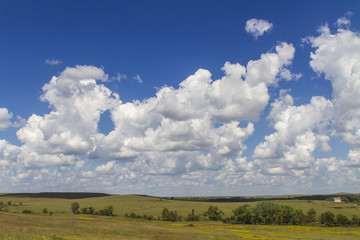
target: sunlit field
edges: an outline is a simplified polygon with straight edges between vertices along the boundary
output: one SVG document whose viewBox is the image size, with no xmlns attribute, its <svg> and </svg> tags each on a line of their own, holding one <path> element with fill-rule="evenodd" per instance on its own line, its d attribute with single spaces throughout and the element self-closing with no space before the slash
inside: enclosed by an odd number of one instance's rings
<svg viewBox="0 0 360 240">
<path fill-rule="evenodd" d="M 232 210 L 246 203 L 217 203 L 182 201 L 131 195 L 122 196 L 118 195 L 99 197 L 76 199 L 10 196 L 0 195 L 0 201 L 6 203 L 11 202 L 6 211 L 0 212 L 0 239 L 240 239 L 360 239 L 360 227 L 324 227 L 318 223 L 314 226 L 243 225 L 223 223 L 219 221 L 179 222 L 168 222 L 157 220 L 149 221 L 142 219 L 131 219 L 123 216 L 127 213 L 134 212 L 140 215 L 152 215 L 156 218 L 161 215 L 162 208 L 166 207 L 170 210 L 175 210 L 184 217 L 194 209 L 196 214 L 201 214 L 211 205 L 215 205 L 224 212 L 224 216 L 232 216 Z M 349 217 L 356 215 L 360 216 L 360 209 L 358 205 L 347 203 L 336 203 L 324 201 L 286 200 L 273 202 L 299 208 L 306 212 L 310 208 L 316 209 L 318 215 L 325 211 L 331 211 L 335 214 L 341 213 Z M 99 209 L 111 204 L 114 208 L 114 216 L 106 216 L 83 214 L 72 214 L 70 206 L 75 201 L 82 207 L 91 207 Z M 44 208 L 54 213 L 52 215 L 41 213 Z M 30 210 L 32 214 L 24 214 L 22 210 Z M 255 205 L 256 202 L 246 204 Z"/>
</svg>

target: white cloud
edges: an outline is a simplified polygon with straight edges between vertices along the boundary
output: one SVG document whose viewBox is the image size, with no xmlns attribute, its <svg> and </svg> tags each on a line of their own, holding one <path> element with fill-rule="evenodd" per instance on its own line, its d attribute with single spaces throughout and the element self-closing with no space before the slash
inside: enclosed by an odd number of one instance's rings
<svg viewBox="0 0 360 240">
<path fill-rule="evenodd" d="M 325 26 L 319 37 L 310 38 L 310 42 L 314 48 L 316 48 L 315 52 L 311 54 L 310 66 L 319 74 L 324 74 L 326 79 L 330 80 L 333 88 L 332 94 L 334 106 L 334 110 L 333 135 L 342 136 L 345 143 L 350 144 L 357 148 L 360 148 L 360 59 L 360 37 L 358 33 L 349 30 L 339 29 L 336 34 L 331 34 L 329 29 Z"/>
<path fill-rule="evenodd" d="M 263 35 L 264 33 L 270 31 L 272 28 L 273 26 L 274 25 L 266 20 L 260 19 L 256 19 L 254 18 L 247 21 L 246 24 L 245 28 L 246 32 L 253 36 L 253 37 L 257 39 L 258 37 Z"/>
<path fill-rule="evenodd" d="M 274 130 L 256 148 L 251 159 L 245 156 L 247 139 L 256 131 L 253 121 L 257 121 L 270 102 L 269 88 L 278 88 L 280 81 L 298 80 L 302 74 L 292 74 L 289 69 L 295 54 L 293 45 L 280 42 L 273 52 L 263 53 L 258 60 L 251 60 L 245 65 L 226 62 L 223 67 L 224 76 L 214 80 L 208 70 L 200 69 L 180 83 L 178 87 L 162 86 L 154 96 L 143 100 L 123 103 L 116 94 L 102 84 L 109 79 L 102 68 L 87 66 L 68 67 L 58 76 L 52 78 L 43 88 L 42 101 L 49 104 L 50 110 L 48 114 L 30 116 L 23 127 L 18 130 L 17 137 L 24 144 L 18 147 L 0 139 L 0 168 L 3 173 L 0 179 L 4 184 L 3 192 L 13 186 L 30 191 L 38 191 L 51 188 L 61 191 L 99 191 L 99 184 L 103 187 L 101 191 L 129 193 L 138 192 L 151 194 L 154 188 L 161 194 L 201 194 L 203 189 L 207 189 L 204 194 L 229 194 L 229 189 L 237 189 L 231 194 L 240 194 L 266 185 L 284 191 L 295 192 L 294 188 L 306 190 L 317 185 L 320 191 L 325 184 L 341 185 L 347 182 L 353 186 L 359 183 L 360 105 L 360 63 L 360 45 L 359 34 L 340 28 L 336 34 L 332 34 L 327 26 L 322 26 L 319 36 L 307 38 L 315 49 L 311 56 L 311 66 L 319 75 L 323 73 L 333 86 L 333 98 L 329 100 L 319 96 L 313 96 L 308 104 L 296 106 L 289 90 L 280 90 L 280 97 L 272 102 L 268 117 Z M 316 159 L 314 153 L 319 150 L 331 153 L 331 136 L 341 136 L 344 142 L 353 146 L 346 160 L 331 158 Z M 108 134 L 102 134 L 98 129 L 101 114 L 110 111 L 114 129 Z M 0 126 L 10 126 L 11 113 L 0 107 Z M 125 75 L 118 73 L 112 80 L 124 79 Z M 142 82 L 138 74 L 134 79 Z"/>
<path fill-rule="evenodd" d="M 0 131 L 5 129 L 11 126 L 12 124 L 10 120 L 12 117 L 12 113 L 9 113 L 7 108 L 0 108 Z"/>
<path fill-rule="evenodd" d="M 137 74 L 132 78 L 135 80 L 139 83 L 143 83 L 143 81 L 140 76 L 141 75 Z"/>
<path fill-rule="evenodd" d="M 44 85 L 43 89 L 44 93 L 41 98 L 44 101 L 49 103 L 52 108 L 51 113 L 40 116 L 34 114 L 28 119 L 25 126 L 17 131 L 17 135 L 18 139 L 23 142 L 24 158 L 29 166 L 33 162 L 39 165 L 54 164 L 69 164 L 74 162 L 74 156 L 86 154 L 92 146 L 91 137 L 97 133 L 97 127 L 101 113 L 107 110 L 113 104 L 119 100 L 111 94 L 111 91 L 104 86 L 96 84 L 96 79 L 106 80 L 107 76 L 102 69 L 89 66 L 78 66 L 74 68 L 67 68 L 61 73 L 59 77 L 53 77 L 50 82 Z M 47 156 L 52 153 L 54 157 Z"/>
<path fill-rule="evenodd" d="M 212 184 L 218 181 L 215 173 L 220 171 L 224 174 L 228 171 L 232 172 L 232 176 L 222 178 L 229 183 L 237 181 L 236 177 L 241 171 L 246 179 L 252 179 L 254 164 L 242 156 L 247 148 L 244 143 L 254 132 L 254 124 L 249 121 L 257 120 L 269 101 L 268 87 L 277 85 L 280 80 L 288 80 L 292 75 L 287 68 L 291 63 L 294 53 L 294 48 L 291 44 L 280 43 L 273 52 L 262 54 L 259 60 L 249 61 L 246 67 L 239 64 L 224 63 L 224 77 L 215 81 L 211 79 L 211 74 L 208 70 L 200 69 L 179 84 L 178 88 L 164 86 L 157 91 L 156 96 L 140 101 L 122 103 L 117 94 L 113 93 L 100 82 L 109 80 L 103 69 L 90 66 L 67 67 L 59 76 L 51 78 L 49 83 L 44 85 L 41 100 L 49 104 L 51 111 L 41 116 L 34 114 L 27 119 L 25 124 L 17 133 L 17 137 L 23 144 L 17 151 L 14 158 L 20 168 L 14 172 L 13 184 L 21 184 L 36 177 L 38 182 L 61 177 L 62 181 L 58 183 L 64 190 L 74 179 L 78 179 L 76 187 L 93 189 L 90 184 L 97 180 L 112 189 L 120 182 L 128 181 L 136 185 L 139 178 L 151 180 L 153 176 L 171 176 L 190 175 L 198 171 L 210 171 L 215 172 L 207 177 L 203 184 Z M 106 135 L 97 131 L 101 114 L 106 111 L 110 111 L 114 129 Z M 88 159 L 109 161 L 101 165 L 89 167 Z M 185 178 L 180 182 L 190 186 L 195 183 Z M 37 170 L 41 168 L 50 170 L 40 174 Z M 181 183 L 171 181 L 168 185 Z M 248 121 L 245 126 L 239 121 Z M 118 79 L 124 77 L 119 72 Z M 3 164 L 10 163 L 7 158 Z"/>
<path fill-rule="evenodd" d="M 265 142 L 258 145 L 254 151 L 253 157 L 258 165 L 264 173 L 274 174 L 277 173 L 285 173 L 287 169 L 298 169 L 309 168 L 314 160 L 313 153 L 317 147 L 324 150 L 328 151 L 329 147 L 327 143 L 329 139 L 326 135 L 326 128 L 332 116 L 333 104 L 328 100 L 322 97 L 313 97 L 308 105 L 294 106 L 292 97 L 286 91 L 282 91 L 280 98 L 271 104 L 272 108 L 269 116 L 276 131 L 265 137 Z"/>
<path fill-rule="evenodd" d="M 350 18 L 352 14 L 353 13 L 349 11 L 345 14 L 346 15 L 342 17 L 337 20 L 335 24 L 338 28 L 348 28 L 350 26 L 351 22 L 349 18 Z"/>
<path fill-rule="evenodd" d="M 118 72 L 115 77 L 111 77 L 111 80 L 116 80 L 120 82 L 120 81 L 125 80 L 127 79 L 127 75 L 126 74 L 122 74 Z"/>
<path fill-rule="evenodd" d="M 62 63 L 62 61 L 55 59 L 46 59 L 45 62 L 45 64 L 52 65 L 58 65 Z"/>
</svg>

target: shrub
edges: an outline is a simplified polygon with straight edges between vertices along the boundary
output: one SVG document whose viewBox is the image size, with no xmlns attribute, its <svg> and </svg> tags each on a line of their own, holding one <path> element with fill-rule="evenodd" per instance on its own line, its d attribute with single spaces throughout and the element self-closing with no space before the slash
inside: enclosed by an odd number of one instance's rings
<svg viewBox="0 0 360 240">
<path fill-rule="evenodd" d="M 47 208 L 44 208 L 42 211 L 43 214 L 47 214 L 48 212 Z"/>
<path fill-rule="evenodd" d="M 350 225 L 350 220 L 345 216 L 341 214 L 339 214 L 336 216 L 336 220 L 338 224 L 343 226 L 348 225 Z"/>
<path fill-rule="evenodd" d="M 233 209 L 235 223 L 248 224 L 252 224 L 254 219 L 253 209 L 252 209 L 250 205 L 246 204 L 244 205 L 239 207 L 234 210 Z M 230 219 L 229 219 L 226 221 L 230 221 Z"/>
<path fill-rule="evenodd" d="M 164 221 L 167 221 L 167 216 L 169 211 L 168 208 L 164 207 L 166 208 L 163 208 L 161 215 L 161 219 Z"/>
<path fill-rule="evenodd" d="M 196 210 L 192 209 L 192 212 L 187 215 L 186 220 L 187 221 L 198 221 L 200 220 L 200 216 L 199 215 L 195 215 L 195 211 Z"/>
<path fill-rule="evenodd" d="M 114 215 L 113 214 L 113 206 L 111 205 L 107 206 L 106 206 L 104 210 L 104 214 L 108 216 Z"/>
<path fill-rule="evenodd" d="M 320 223 L 323 224 L 324 224 L 329 227 L 331 226 L 335 226 L 336 225 L 336 221 L 335 216 L 332 212 L 328 211 L 326 212 L 321 214 L 320 219 Z"/>
<path fill-rule="evenodd" d="M 88 208 L 86 207 L 81 209 L 82 214 L 87 214 L 88 212 Z"/>
<path fill-rule="evenodd" d="M 353 214 L 352 220 L 352 224 L 357 225 L 359 225 L 360 227 L 360 218 L 358 216 L 354 215 Z"/>
<path fill-rule="evenodd" d="M 315 224 L 316 220 L 316 213 L 315 209 L 311 208 L 310 208 L 307 213 L 306 220 L 307 223 L 313 223 L 313 225 Z"/>
<path fill-rule="evenodd" d="M 34 213 L 30 210 L 25 209 L 26 210 L 24 210 L 21 212 L 27 214 L 31 214 Z"/>
<path fill-rule="evenodd" d="M 210 221 L 211 220 L 215 221 L 220 220 L 221 220 L 223 214 L 224 216 L 224 213 L 219 209 L 217 208 L 219 207 L 210 205 L 207 211 L 204 212 L 204 216 L 208 217 Z"/>
<path fill-rule="evenodd" d="M 166 208 L 165 207 L 162 211 L 161 215 L 161 219 L 164 221 L 174 221 L 172 222 L 180 221 L 182 217 L 178 215 L 177 211 L 170 211 Z"/>
<path fill-rule="evenodd" d="M 93 207 L 89 207 L 89 214 L 94 214 L 95 209 Z"/>
<path fill-rule="evenodd" d="M 73 202 L 71 206 L 71 210 L 73 214 L 79 213 L 78 212 L 78 208 L 79 210 L 80 206 L 78 202 Z"/>
</svg>

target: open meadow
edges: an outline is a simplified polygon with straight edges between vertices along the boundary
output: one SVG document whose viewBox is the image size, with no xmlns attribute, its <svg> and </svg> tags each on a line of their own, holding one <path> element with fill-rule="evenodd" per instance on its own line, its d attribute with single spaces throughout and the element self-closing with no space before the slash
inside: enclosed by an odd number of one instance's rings
<svg viewBox="0 0 360 240">
<path fill-rule="evenodd" d="M 125 214 L 133 212 L 140 215 L 152 215 L 156 219 L 160 216 L 163 208 L 177 211 L 179 215 L 187 216 L 193 208 L 196 214 L 201 214 L 211 205 L 216 206 L 223 211 L 225 216 L 231 217 L 233 209 L 245 204 L 240 202 L 218 203 L 183 201 L 132 195 L 112 195 L 100 197 L 70 198 L 51 198 L 23 195 L 0 195 L 0 202 L 7 203 L 12 203 L 0 212 L 0 239 L 240 239 L 360 239 L 360 227 L 325 227 L 317 223 L 315 227 L 307 225 L 303 226 L 253 225 L 232 224 L 206 220 L 194 222 L 181 221 L 175 222 L 126 218 Z M 360 216 L 360 207 L 352 203 L 336 203 L 328 201 L 288 200 L 274 200 L 273 202 L 301 209 L 305 212 L 312 208 L 316 209 L 318 217 L 322 212 L 331 211 L 336 215 L 340 213 L 350 218 L 354 215 Z M 96 210 L 101 209 L 108 205 L 113 205 L 113 216 L 105 216 L 85 214 L 72 214 L 71 207 L 72 202 L 78 202 L 81 207 L 92 207 Z M 42 212 L 46 208 L 48 212 L 53 212 L 52 216 Z M 26 209 L 33 213 L 27 214 L 22 212 Z M 258 202 L 245 203 L 255 206 Z"/>
</svg>

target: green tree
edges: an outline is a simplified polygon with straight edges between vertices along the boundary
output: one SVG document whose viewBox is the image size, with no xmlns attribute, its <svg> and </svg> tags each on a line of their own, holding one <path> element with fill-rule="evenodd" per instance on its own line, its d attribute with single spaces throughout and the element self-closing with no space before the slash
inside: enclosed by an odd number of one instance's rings
<svg viewBox="0 0 360 240">
<path fill-rule="evenodd" d="M 262 202 L 257 204 L 254 210 L 255 216 L 256 221 L 257 221 L 260 223 L 271 224 L 278 221 L 279 214 L 281 210 L 279 205 L 271 202 Z"/>
<path fill-rule="evenodd" d="M 314 227 L 316 220 L 316 212 L 314 208 L 310 208 L 307 213 L 306 218 L 306 222 L 308 223 L 312 223 Z"/>
<path fill-rule="evenodd" d="M 278 212 L 277 221 L 279 225 L 282 224 L 289 224 L 293 222 L 293 217 L 294 219 L 295 213 L 294 208 L 291 207 L 286 205 L 280 205 L 280 211 Z"/>
<path fill-rule="evenodd" d="M 88 209 L 89 208 L 85 207 L 81 209 L 82 214 L 87 214 L 88 213 Z"/>
<path fill-rule="evenodd" d="M 195 215 L 195 211 L 196 210 L 192 209 L 192 212 L 188 214 L 187 218 L 186 216 L 186 221 L 198 221 L 200 220 L 200 216 L 199 215 Z"/>
<path fill-rule="evenodd" d="M 250 205 L 246 204 L 234 209 L 233 212 L 233 218 L 235 222 L 235 223 L 248 224 L 252 224 L 254 220 L 254 217 L 253 210 Z"/>
<path fill-rule="evenodd" d="M 217 208 L 219 207 L 210 205 L 207 211 L 204 212 L 204 216 L 208 217 L 209 219 L 214 221 L 221 220 L 223 214 L 224 216 L 224 213 L 219 209 Z"/>
<path fill-rule="evenodd" d="M 293 225 L 297 225 L 302 224 L 305 222 L 305 216 L 302 211 L 301 209 L 295 209 L 294 213 L 294 217 L 293 217 L 291 222 Z"/>
<path fill-rule="evenodd" d="M 164 221 L 167 221 L 168 214 L 169 212 L 168 208 L 164 207 L 166 208 L 163 208 L 161 215 L 161 219 Z"/>
<path fill-rule="evenodd" d="M 354 215 L 353 214 L 352 220 L 352 224 L 357 225 L 359 225 L 360 227 L 360 218 L 358 216 Z"/>
<path fill-rule="evenodd" d="M 175 222 L 180 220 L 181 218 L 182 217 L 178 215 L 177 211 L 170 211 L 165 207 L 162 211 L 161 215 L 161 219 L 164 221 L 171 221 Z"/>
<path fill-rule="evenodd" d="M 47 208 L 44 208 L 42 211 L 43 214 L 47 214 L 48 212 Z"/>
<path fill-rule="evenodd" d="M 104 210 L 104 215 L 110 216 L 113 215 L 113 206 L 111 205 L 107 206 L 106 206 Z"/>
<path fill-rule="evenodd" d="M 80 209 L 80 204 L 77 202 L 73 202 L 71 205 L 71 210 L 73 214 L 79 213 L 78 212 L 79 207 Z"/>
<path fill-rule="evenodd" d="M 89 214 L 94 214 L 95 209 L 93 207 L 89 207 Z"/>
<path fill-rule="evenodd" d="M 336 220 L 335 216 L 332 212 L 328 211 L 326 212 L 321 214 L 320 219 L 320 223 L 323 224 L 324 224 L 329 227 L 331 226 L 335 226 L 336 224 Z"/>
<path fill-rule="evenodd" d="M 345 216 L 341 214 L 339 214 L 336 216 L 336 220 L 339 225 L 344 225 L 342 226 L 350 225 L 350 220 Z"/>
<path fill-rule="evenodd" d="M 167 221 L 171 221 L 174 222 L 178 221 L 179 216 L 178 215 L 177 211 L 169 211 L 167 215 Z"/>
</svg>

